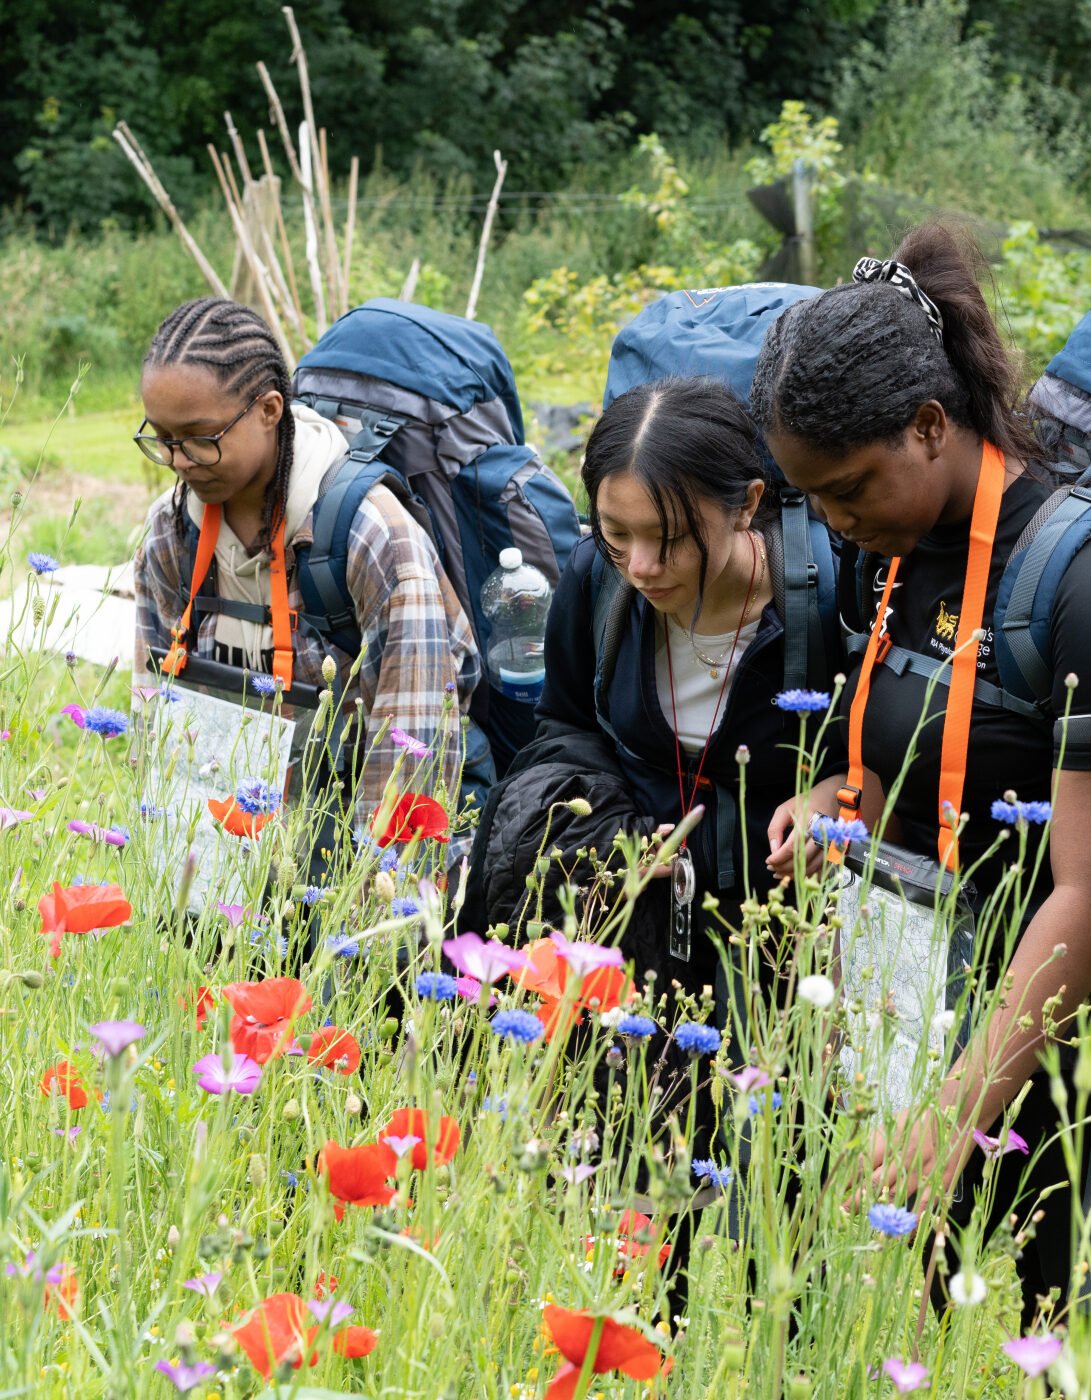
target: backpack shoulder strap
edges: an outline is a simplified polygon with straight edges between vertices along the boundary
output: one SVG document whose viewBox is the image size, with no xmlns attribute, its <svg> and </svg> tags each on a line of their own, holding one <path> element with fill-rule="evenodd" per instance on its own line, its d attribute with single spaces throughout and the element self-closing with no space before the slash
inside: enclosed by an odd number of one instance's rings
<svg viewBox="0 0 1091 1400">
<path fill-rule="evenodd" d="M 596 713 L 599 723 L 612 737 L 616 737 L 609 721 L 606 697 L 615 669 L 624 628 L 633 596 L 633 588 L 626 583 L 617 568 L 596 549 L 591 571 L 592 626 L 596 660 L 594 687 Z"/>
<path fill-rule="evenodd" d="M 1082 484 L 1057 490 L 1041 506 L 1018 539 L 1002 577 L 994 617 L 997 646 L 997 661 L 1008 686 L 1023 690 L 1040 706 L 1049 702 L 1053 679 L 1049 655 L 1049 628 L 1056 591 L 1062 575 L 1079 549 L 1091 538 L 1091 486 Z"/>
<path fill-rule="evenodd" d="M 835 562 L 828 532 L 820 522 L 809 517 L 805 495 L 797 491 L 781 489 L 780 531 L 771 530 L 768 541 L 776 602 L 784 622 L 784 689 L 828 688 L 828 679 L 837 651 L 838 629 Z"/>
</svg>

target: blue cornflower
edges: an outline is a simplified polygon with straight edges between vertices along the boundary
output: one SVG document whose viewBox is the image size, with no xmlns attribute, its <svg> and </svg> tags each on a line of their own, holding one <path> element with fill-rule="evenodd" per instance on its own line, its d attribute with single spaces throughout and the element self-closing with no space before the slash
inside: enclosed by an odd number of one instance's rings
<svg viewBox="0 0 1091 1400">
<path fill-rule="evenodd" d="M 267 815 L 276 811 L 281 802 L 281 795 L 262 779 L 249 777 L 240 780 L 235 793 L 235 801 L 241 810 L 252 815 Z"/>
<path fill-rule="evenodd" d="M 129 726 L 128 716 L 121 711 L 102 706 L 93 706 L 84 711 L 84 728 L 107 739 L 118 737 L 126 732 Z"/>
<path fill-rule="evenodd" d="M 778 693 L 773 703 L 782 710 L 797 713 L 808 713 L 828 710 L 830 703 L 830 695 L 824 692 L 802 689 L 792 689 Z"/>
<path fill-rule="evenodd" d="M 760 1098 L 756 1095 L 750 1095 L 748 1099 L 748 1108 L 750 1116 L 754 1116 L 760 1112 L 765 1105 L 764 1097 Z M 773 1090 L 769 1101 L 773 1110 L 779 1109 L 782 1104 L 782 1096 L 779 1091 Z"/>
<path fill-rule="evenodd" d="M 298 1174 L 290 1170 L 282 1170 L 281 1175 L 285 1180 L 289 1190 L 295 1190 L 298 1186 Z"/>
<path fill-rule="evenodd" d="M 393 914 L 399 917 L 410 917 L 420 912 L 420 906 L 414 899 L 407 898 L 395 898 L 392 902 L 391 907 Z"/>
<path fill-rule="evenodd" d="M 733 1179 L 732 1169 L 728 1166 L 719 1166 L 711 1159 L 699 1159 L 693 1161 L 692 1168 L 694 1175 L 708 1184 L 723 1188 L 730 1184 Z"/>
<path fill-rule="evenodd" d="M 868 1210 L 868 1220 L 872 1227 L 887 1236 L 898 1238 L 908 1235 L 917 1227 L 917 1214 L 902 1207 L 891 1204 L 875 1204 Z"/>
<path fill-rule="evenodd" d="M 273 695 L 277 689 L 277 682 L 275 677 L 269 674 L 257 673 L 249 676 L 249 683 L 253 692 L 259 695 L 266 696 Z"/>
<path fill-rule="evenodd" d="M 520 1010 L 513 1009 L 499 1011 L 491 1020 L 491 1029 L 496 1035 L 530 1044 L 544 1034 L 543 1024 L 534 1014 Z"/>
<path fill-rule="evenodd" d="M 649 1039 L 658 1032 L 658 1026 L 652 1018 L 640 1015 L 626 1015 L 619 1019 L 616 1026 L 617 1033 L 623 1036 L 640 1039 Z"/>
<path fill-rule="evenodd" d="M 1009 802 L 997 799 L 992 803 L 991 814 L 994 819 L 1012 825 L 1022 822 L 1030 824 L 1043 824 L 1051 820 L 1052 810 L 1050 801 L 1033 801 L 1024 803 L 1020 801 Z"/>
<path fill-rule="evenodd" d="M 438 1001 L 452 1000 L 456 994 L 456 980 L 447 974 L 428 972 L 420 974 L 417 978 L 415 985 L 418 993 L 423 999 Z"/>
<path fill-rule="evenodd" d="M 823 844 L 843 847 L 853 840 L 865 840 L 869 834 L 866 825 L 862 820 L 836 818 L 829 816 L 816 816 L 811 823 L 811 835 Z"/>
<path fill-rule="evenodd" d="M 276 937 L 262 929 L 254 929 L 251 933 L 250 938 L 251 944 L 256 946 L 260 945 L 270 949 L 277 945 L 281 958 L 287 956 L 288 942 L 287 936 L 283 935 Z"/>
<path fill-rule="evenodd" d="M 391 848 L 384 851 L 379 860 L 379 867 L 381 871 L 392 874 L 396 873 L 399 867 L 399 860 L 397 852 Z"/>
<path fill-rule="evenodd" d="M 332 891 L 328 888 L 314 885 L 309 885 L 303 891 L 301 897 L 301 902 L 308 907 L 312 906 L 327 896 Z"/>
<path fill-rule="evenodd" d="M 700 1055 L 713 1054 L 719 1049 L 721 1042 L 720 1032 L 715 1027 L 691 1022 L 684 1022 L 675 1029 L 675 1040 L 680 1049 L 695 1057 Z"/>
<path fill-rule="evenodd" d="M 508 1116 L 508 1099 L 503 1097 L 495 1098 L 487 1095 L 482 1099 L 481 1108 L 481 1113 L 495 1113 L 502 1121 L 506 1121 Z"/>
<path fill-rule="evenodd" d="M 42 575 L 49 574 L 56 571 L 60 567 L 58 561 L 52 556 L 43 552 L 32 552 L 27 555 L 30 568 L 37 574 Z"/>
<path fill-rule="evenodd" d="M 333 955 L 348 959 L 358 957 L 360 950 L 360 938 L 345 934 L 327 936 L 327 946 Z"/>
</svg>

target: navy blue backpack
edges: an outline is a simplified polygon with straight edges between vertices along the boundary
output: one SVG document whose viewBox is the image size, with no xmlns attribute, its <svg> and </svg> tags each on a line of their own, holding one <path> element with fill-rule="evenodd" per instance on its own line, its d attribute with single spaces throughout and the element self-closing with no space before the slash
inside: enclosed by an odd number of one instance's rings
<svg viewBox="0 0 1091 1400">
<path fill-rule="evenodd" d="M 782 283 L 757 283 L 732 287 L 670 293 L 644 310 L 614 339 L 603 408 L 629 389 L 666 376 L 705 376 L 724 381 L 747 404 L 754 370 L 767 330 L 782 312 L 797 301 L 820 294 L 818 288 Z M 840 651 L 835 558 L 828 529 L 809 514 L 804 494 L 781 485 L 781 531 L 767 540 L 780 615 L 784 622 L 784 688 L 828 688 Z M 599 554 L 592 567 L 592 603 L 597 662 L 595 688 L 600 721 L 608 728 L 604 704 L 632 594 L 617 571 Z M 779 479 L 779 472 L 766 451 L 767 460 Z"/>
<path fill-rule="evenodd" d="M 489 641 L 489 624 L 480 609 L 481 588 L 504 548 L 514 546 L 555 585 L 580 534 L 578 517 L 566 487 L 525 442 L 522 415 L 511 366 L 493 332 L 485 325 L 418 305 L 384 298 L 372 300 L 342 316 L 300 361 L 293 382 L 294 396 L 337 424 L 346 436 L 347 457 L 328 472 L 315 507 L 313 545 L 298 552 L 297 569 L 308 622 L 350 655 L 359 650 L 360 635 L 346 582 L 347 546 L 351 524 L 367 492 L 378 482 L 391 489 L 431 535 L 444 569 L 470 618 L 483 662 Z M 481 680 L 470 711 L 488 736 L 498 775 L 534 734 L 533 706 L 501 695 Z"/>
</svg>

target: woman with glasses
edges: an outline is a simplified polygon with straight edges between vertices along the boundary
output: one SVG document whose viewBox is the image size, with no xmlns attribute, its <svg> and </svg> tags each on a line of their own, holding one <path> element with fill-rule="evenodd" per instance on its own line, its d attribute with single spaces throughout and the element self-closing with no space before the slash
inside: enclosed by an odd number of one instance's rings
<svg viewBox="0 0 1091 1400">
<path fill-rule="evenodd" d="M 153 504 L 136 562 L 136 669 L 148 668 L 150 651 L 186 647 L 196 656 L 266 675 L 279 669 L 273 579 L 286 578 L 292 677 L 306 685 L 324 687 L 323 658 L 334 657 L 349 709 L 359 705 L 365 730 L 373 714 L 432 746 L 451 719 L 445 692 L 455 692 L 463 713 L 481 672 L 470 624 L 442 570 L 431 541 L 390 492 L 380 484 L 368 491 L 351 526 L 346 574 L 364 647 L 362 665 L 317 633 L 294 626 L 303 602 L 294 575 L 294 546 L 310 542 L 311 516 L 324 476 L 347 452 L 339 428 L 303 404 L 290 402 L 289 371 L 273 334 L 257 313 L 226 299 L 203 298 L 178 307 L 159 327 L 144 362 L 141 390 L 145 419 L 134 440 L 147 457 L 175 473 L 172 487 Z M 372 748 L 355 797 L 361 816 L 378 805 L 398 751 L 388 739 Z M 192 545 L 195 528 L 211 548 L 200 609 L 186 613 L 196 567 Z M 439 776 L 456 789 L 460 745 L 435 743 L 445 757 Z"/>
</svg>

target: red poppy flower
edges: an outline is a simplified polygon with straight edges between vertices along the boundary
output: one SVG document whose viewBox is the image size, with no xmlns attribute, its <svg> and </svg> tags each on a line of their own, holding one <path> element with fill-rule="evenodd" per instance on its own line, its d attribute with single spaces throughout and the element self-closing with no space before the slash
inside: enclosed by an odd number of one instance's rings
<svg viewBox="0 0 1091 1400">
<path fill-rule="evenodd" d="M 62 1094 L 67 1100 L 72 1109 L 77 1110 L 86 1106 L 89 1101 L 87 1093 L 74 1067 L 66 1060 L 62 1060 L 48 1070 L 43 1077 L 41 1083 L 41 1092 L 47 1096 L 55 1092 Z"/>
<path fill-rule="evenodd" d="M 372 835 L 379 846 L 384 847 L 392 843 L 405 843 L 416 837 L 447 843 L 449 822 L 446 811 L 440 803 L 423 794 L 405 793 L 389 811 L 383 803 L 372 818 Z"/>
<path fill-rule="evenodd" d="M 327 1177 L 331 1194 L 341 1202 L 359 1206 L 387 1205 L 395 1194 L 394 1189 L 388 1185 L 388 1179 L 395 1175 L 398 1160 L 392 1149 L 381 1143 L 372 1143 L 346 1148 L 328 1140 L 319 1155 L 318 1170 Z"/>
<path fill-rule="evenodd" d="M 544 999 L 559 1000 L 563 995 L 568 972 L 567 962 L 559 956 L 557 945 L 551 938 L 543 937 L 532 942 L 522 950 L 528 958 L 529 965 L 513 976 L 518 985 L 538 994 Z"/>
<path fill-rule="evenodd" d="M 416 1136 L 421 1140 L 413 1146 L 411 1158 L 413 1169 L 423 1172 L 427 1167 L 429 1147 L 434 1165 L 442 1165 L 451 1160 L 460 1145 L 461 1137 L 460 1128 L 455 1120 L 446 1116 L 440 1117 L 437 1127 L 430 1124 L 429 1115 L 419 1108 L 403 1108 L 396 1111 L 389 1122 L 380 1132 L 379 1138 Z"/>
<path fill-rule="evenodd" d="M 117 926 L 132 918 L 132 907 L 117 884 L 70 886 L 63 886 L 54 882 L 52 893 L 41 897 L 38 907 L 42 920 L 42 933 L 51 935 L 50 955 L 59 956 L 62 935 L 66 933 L 81 934 L 104 928 Z"/>
<path fill-rule="evenodd" d="M 245 1322 L 231 1329 L 232 1334 L 256 1370 L 268 1381 L 279 1366 L 287 1363 L 297 1370 L 308 1356 L 310 1366 L 317 1364 L 318 1356 L 312 1350 L 314 1338 L 319 1330 L 303 1299 L 293 1293 L 280 1293 L 268 1297 L 252 1311 Z"/>
<path fill-rule="evenodd" d="M 333 1350 L 346 1358 L 357 1358 L 367 1356 L 375 1347 L 378 1341 L 378 1335 L 368 1327 L 357 1325 L 348 1325 L 336 1333 L 333 1340 Z"/>
<path fill-rule="evenodd" d="M 594 969 L 583 976 L 580 987 L 579 1000 L 581 1005 L 590 1009 L 593 1003 L 595 1011 L 604 1012 L 614 1010 L 624 1002 L 630 1000 L 633 992 L 631 977 L 624 968 L 605 966 Z"/>
<path fill-rule="evenodd" d="M 647 1255 L 656 1242 L 657 1231 L 652 1218 L 640 1212 L 627 1210 L 621 1216 L 616 1233 L 618 1254 L 624 1259 L 636 1259 Z M 670 1244 L 663 1243 L 658 1250 L 657 1261 L 659 1267 L 663 1267 L 670 1255 Z M 589 1255 L 594 1247 L 595 1237 L 588 1235 L 585 1239 L 585 1248 Z M 624 1274 L 624 1263 L 617 1270 L 618 1275 Z"/>
<path fill-rule="evenodd" d="M 321 1271 L 315 1281 L 314 1290 L 315 1297 L 321 1300 L 334 1293 L 338 1287 L 339 1281 L 338 1276 L 328 1275 L 325 1271 Z"/>
<path fill-rule="evenodd" d="M 191 990 L 177 999 L 180 1006 L 188 1010 L 191 1005 L 191 998 L 194 998 L 193 1007 L 195 1013 L 196 1029 L 201 1031 L 206 1021 L 209 1013 L 215 1006 L 215 995 L 208 986 L 198 986 L 195 995 Z"/>
<path fill-rule="evenodd" d="M 74 1269 L 66 1261 L 59 1266 L 60 1273 L 58 1282 L 51 1282 L 47 1279 L 44 1294 L 46 1307 L 54 1306 L 58 1315 L 62 1320 L 69 1320 L 79 1296 L 79 1288 L 78 1279 Z"/>
<path fill-rule="evenodd" d="M 229 1030 L 231 1043 L 237 1053 L 248 1055 L 258 1063 L 263 1064 L 284 1054 L 291 1044 L 296 1019 L 312 1007 L 312 1001 L 303 984 L 295 978 L 272 978 L 253 983 L 232 983 L 224 987 L 223 994 L 235 1011 Z"/>
<path fill-rule="evenodd" d="M 546 997 L 534 1013 L 541 1022 L 544 1028 L 546 1040 L 551 1042 L 557 1033 L 566 1033 L 573 1027 L 582 1023 L 582 1014 L 578 1004 L 565 1003 L 556 999 Z"/>
<path fill-rule="evenodd" d="M 350 1075 L 358 1069 L 361 1061 L 361 1050 L 357 1041 L 350 1033 L 335 1026 L 325 1026 L 314 1033 L 307 1054 L 308 1061 L 336 1071 L 344 1075 Z"/>
<path fill-rule="evenodd" d="M 233 795 L 223 799 L 208 799 L 207 804 L 209 810 L 216 822 L 229 834 L 240 837 L 256 837 L 276 813 L 249 813 L 240 808 Z"/>
<path fill-rule="evenodd" d="M 595 1331 L 599 1328 L 598 1341 L 591 1364 L 592 1372 L 599 1373 L 618 1370 L 634 1379 L 649 1380 L 668 1371 L 671 1363 L 665 1360 L 660 1350 L 637 1329 L 619 1323 L 608 1317 L 597 1317 L 588 1310 L 569 1310 L 550 1304 L 544 1310 L 544 1323 L 561 1353 L 569 1364 L 558 1371 L 546 1391 L 547 1400 L 568 1400 L 575 1395 L 581 1371 Z"/>
</svg>

